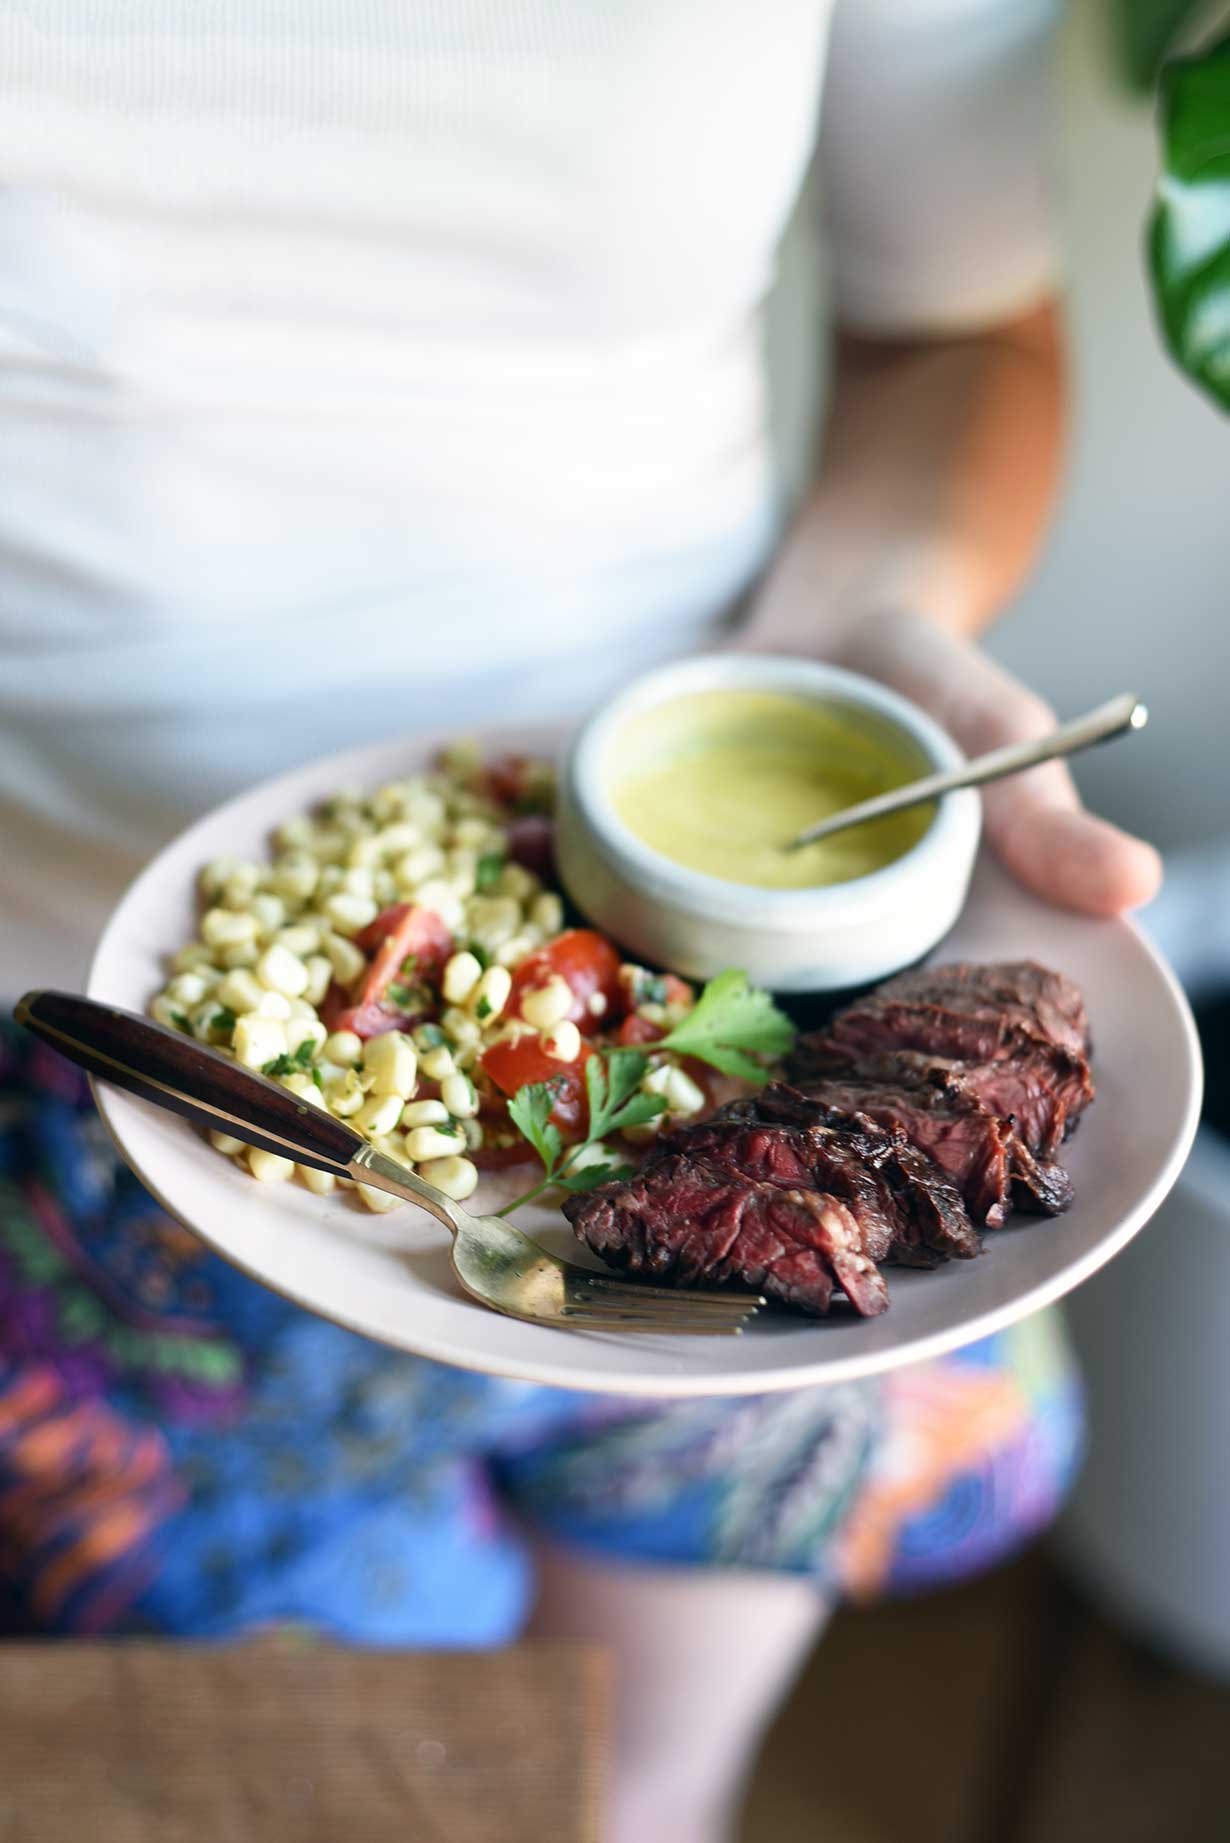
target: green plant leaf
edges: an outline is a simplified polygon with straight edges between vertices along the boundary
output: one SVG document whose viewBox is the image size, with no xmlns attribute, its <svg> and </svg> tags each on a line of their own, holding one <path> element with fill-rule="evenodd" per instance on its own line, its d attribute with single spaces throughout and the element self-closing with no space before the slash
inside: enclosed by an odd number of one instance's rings
<svg viewBox="0 0 1230 1843">
<path fill-rule="evenodd" d="M 1115 0 L 1115 34 L 1120 62 L 1128 82 L 1137 90 L 1146 91 L 1152 86 L 1163 60 L 1185 24 L 1203 10 L 1206 0 Z"/>
<path fill-rule="evenodd" d="M 1163 71 L 1158 93 L 1163 166 L 1148 236 L 1149 265 L 1159 323 L 1167 348 L 1182 371 L 1224 410 L 1230 413 L 1230 36 L 1194 56 L 1173 61 Z"/>
<path fill-rule="evenodd" d="M 761 1084 L 768 1074 L 762 1060 L 778 1060 L 793 1046 L 795 1031 L 788 1017 L 777 1008 L 768 992 L 749 985 L 745 972 L 729 968 L 709 981 L 693 1009 L 655 1047 L 702 1060 L 725 1074 Z"/>
<path fill-rule="evenodd" d="M 509 1116 L 540 1157 L 548 1178 L 555 1171 L 563 1150 L 560 1134 L 550 1119 L 557 1097 L 555 1086 L 547 1081 L 523 1086 L 509 1101 Z"/>
</svg>

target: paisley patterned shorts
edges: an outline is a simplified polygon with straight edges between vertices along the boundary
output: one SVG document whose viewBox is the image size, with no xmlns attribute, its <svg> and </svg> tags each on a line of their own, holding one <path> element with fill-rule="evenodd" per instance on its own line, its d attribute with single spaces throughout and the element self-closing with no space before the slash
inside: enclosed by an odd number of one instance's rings
<svg viewBox="0 0 1230 1843">
<path fill-rule="evenodd" d="M 165 1216 L 111 1149 L 78 1071 L 0 1020 L 0 1631 L 149 1632 L 216 1636 L 272 1622 L 304 1622 L 359 1642 L 483 1646 L 516 1634 L 533 1591 L 524 1525 L 589 1549 L 644 1563 L 791 1571 L 851 1597 L 918 1588 L 986 1566 L 1048 1523 L 1069 1483 L 1080 1450 L 1080 1394 L 1057 1320 L 1046 1315 L 946 1359 L 872 1383 L 750 1398 L 650 1403 L 488 1379 L 396 1353 L 306 1315 L 231 1269 Z"/>
</svg>

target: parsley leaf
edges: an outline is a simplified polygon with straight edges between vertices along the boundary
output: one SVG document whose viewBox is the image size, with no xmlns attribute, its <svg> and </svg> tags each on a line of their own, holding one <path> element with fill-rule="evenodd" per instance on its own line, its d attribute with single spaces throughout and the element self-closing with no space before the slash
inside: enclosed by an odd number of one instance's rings
<svg viewBox="0 0 1230 1843">
<path fill-rule="evenodd" d="M 470 952 L 478 962 L 481 968 L 485 971 L 491 966 L 492 962 L 491 956 L 487 949 L 478 942 L 471 939 L 466 945 L 466 950 Z"/>
<path fill-rule="evenodd" d="M 596 1055 L 587 1061 L 585 1071 L 590 1117 L 588 1140 L 596 1140 L 654 1118 L 664 1110 L 666 1104 L 663 1097 L 640 1092 L 639 1085 L 649 1066 L 647 1056 L 634 1048 L 613 1049 L 606 1058 Z"/>
<path fill-rule="evenodd" d="M 261 1072 L 266 1076 L 275 1078 L 290 1074 L 295 1070 L 296 1064 L 288 1054 L 282 1053 L 262 1066 Z"/>
<path fill-rule="evenodd" d="M 475 888 L 478 893 L 485 893 L 492 889 L 499 878 L 505 863 L 504 853 L 487 853 L 478 859 L 475 874 Z"/>
<path fill-rule="evenodd" d="M 561 1159 L 563 1147 L 559 1132 L 550 1119 L 557 1097 L 555 1084 L 550 1081 L 525 1085 L 510 1098 L 508 1110 L 510 1118 L 534 1148 L 543 1163 L 547 1182 L 551 1179 Z"/>
<path fill-rule="evenodd" d="M 303 1039 L 294 1052 L 294 1062 L 301 1069 L 306 1069 L 312 1061 L 315 1046 L 312 1039 L 308 1037 Z"/>
<path fill-rule="evenodd" d="M 229 1032 L 233 1031 L 238 1020 L 235 1012 L 228 1007 L 223 1007 L 213 1015 L 210 1025 L 212 1029 Z"/>
<path fill-rule="evenodd" d="M 750 986 L 744 972 L 729 968 L 709 981 L 693 1009 L 654 1047 L 701 1059 L 723 1073 L 760 1084 L 768 1077 L 764 1062 L 780 1058 L 792 1047 L 796 1033 L 788 1017 L 776 1007 L 768 991 Z"/>
<path fill-rule="evenodd" d="M 180 1030 L 191 1033 L 192 1025 L 188 1016 L 181 1010 L 174 1010 L 171 1014 L 173 1022 Z"/>
</svg>

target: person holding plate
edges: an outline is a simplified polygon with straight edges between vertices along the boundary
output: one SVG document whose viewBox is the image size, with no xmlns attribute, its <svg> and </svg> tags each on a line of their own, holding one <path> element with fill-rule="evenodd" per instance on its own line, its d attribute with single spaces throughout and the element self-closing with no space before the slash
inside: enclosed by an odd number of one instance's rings
<svg viewBox="0 0 1230 1843">
<path fill-rule="evenodd" d="M 580 712 L 639 668 L 719 642 L 829 657 L 881 678 L 929 709 L 970 753 L 1041 732 L 1052 716 L 975 645 L 1031 563 L 1055 489 L 1065 398 L 1047 117 L 1052 0 L 663 0 L 651 7 L 559 0 L 373 0 L 358 17 L 335 0 L 205 10 L 181 0 L 59 0 L 38 12 L 2 0 L 6 135 L 0 214 L 0 774 L 3 989 L 82 984 L 90 945 L 128 877 L 191 816 L 276 769 L 420 726 Z M 8 1630 L 222 1634 L 298 1620 L 371 1644 L 497 1644 L 524 1629 L 596 1635 L 615 1648 L 621 1691 L 611 1839 L 708 1843 L 725 1834 L 757 1738 L 836 1597 L 914 1586 L 988 1564 L 1049 1520 L 1080 1444 L 1076 1383 L 1050 1319 L 878 1385 L 661 1405 L 564 1394 L 462 1373 L 386 1351 L 299 1312 L 219 1262 L 168 1221 L 110 1153 L 76 1072 L 4 1027 L 0 1140 L 0 1596 Z M 814 152 L 830 259 L 832 376 L 820 463 L 795 500 L 779 487 L 762 341 L 777 252 Z M 987 837 L 1020 881 L 1050 901 L 1109 916 L 1146 901 L 1159 881 L 1155 853 L 1082 810 L 1067 772 L 1054 764 L 986 792 Z"/>
</svg>

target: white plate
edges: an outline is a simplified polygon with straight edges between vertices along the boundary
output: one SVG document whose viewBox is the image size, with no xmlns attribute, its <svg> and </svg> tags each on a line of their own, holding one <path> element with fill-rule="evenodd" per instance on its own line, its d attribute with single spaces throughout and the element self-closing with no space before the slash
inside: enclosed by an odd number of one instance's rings
<svg viewBox="0 0 1230 1843">
<path fill-rule="evenodd" d="M 238 1267 L 311 1311 L 399 1348 L 467 1368 L 573 1388 L 664 1395 L 751 1392 L 856 1378 L 944 1352 L 1008 1325 L 1069 1291 L 1120 1250 L 1154 1213 L 1183 1165 L 1196 1127 L 1200 1095 L 1200 1052 L 1187 1003 L 1164 962 L 1132 925 L 1087 920 L 1037 904 L 987 862 L 980 864 L 966 912 L 939 954 L 980 960 L 1033 957 L 1073 976 L 1085 993 L 1094 1036 L 1098 1098 L 1065 1153 L 1078 1193 L 1070 1213 L 1056 1220 L 1023 1217 L 988 1238 L 985 1256 L 931 1272 L 890 1268 L 891 1308 L 877 1319 L 813 1321 L 768 1311 L 741 1337 L 688 1338 L 561 1331 L 505 1319 L 468 1301 L 452 1278 L 444 1233 L 411 1205 L 379 1218 L 356 1206 L 352 1193 L 318 1199 L 298 1185 L 263 1186 L 214 1152 L 185 1122 L 112 1088 L 99 1089 L 101 1112 L 121 1152 L 170 1213 Z M 129 889 L 104 932 L 89 978 L 91 996 L 141 1011 L 165 980 L 165 957 L 194 935 L 194 877 L 205 860 L 226 853 L 260 858 L 273 826 L 343 785 L 378 785 L 421 766 L 443 738 L 428 736 L 351 752 L 268 782 L 208 815 L 161 852 Z M 490 733 L 491 749 L 554 753 L 560 733 L 520 728 Z M 585 1258 L 558 1213 L 526 1210 L 525 1226 L 574 1258 Z"/>
</svg>

